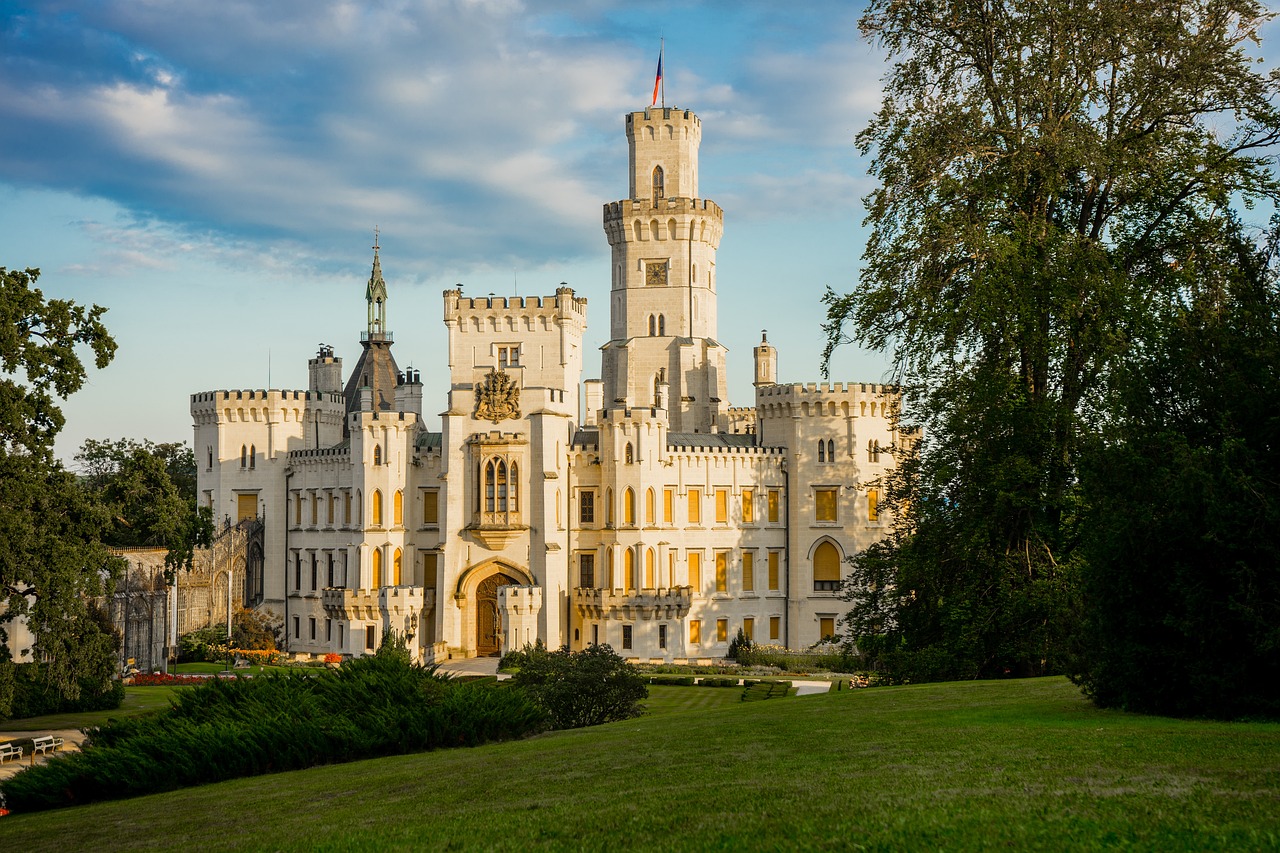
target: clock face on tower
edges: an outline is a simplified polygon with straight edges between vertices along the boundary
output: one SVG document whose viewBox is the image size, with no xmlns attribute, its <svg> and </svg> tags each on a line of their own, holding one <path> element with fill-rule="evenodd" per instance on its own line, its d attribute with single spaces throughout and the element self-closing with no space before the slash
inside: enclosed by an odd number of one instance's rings
<svg viewBox="0 0 1280 853">
<path fill-rule="evenodd" d="M 649 286 L 665 286 L 667 283 L 667 264 L 664 262 L 648 262 L 646 265 L 646 284 Z"/>
</svg>

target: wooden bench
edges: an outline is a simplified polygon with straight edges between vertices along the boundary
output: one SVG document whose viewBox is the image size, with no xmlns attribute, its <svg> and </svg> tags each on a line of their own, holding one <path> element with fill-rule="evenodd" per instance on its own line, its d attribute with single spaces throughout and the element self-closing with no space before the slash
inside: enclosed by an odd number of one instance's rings
<svg viewBox="0 0 1280 853">
<path fill-rule="evenodd" d="M 21 760 L 23 753 L 23 748 L 10 744 L 4 744 L 0 746 L 0 764 L 12 757 Z"/>
<path fill-rule="evenodd" d="M 38 753 L 46 754 L 49 752 L 59 750 L 64 744 L 63 738 L 48 735 L 33 739 L 33 754 Z"/>
</svg>

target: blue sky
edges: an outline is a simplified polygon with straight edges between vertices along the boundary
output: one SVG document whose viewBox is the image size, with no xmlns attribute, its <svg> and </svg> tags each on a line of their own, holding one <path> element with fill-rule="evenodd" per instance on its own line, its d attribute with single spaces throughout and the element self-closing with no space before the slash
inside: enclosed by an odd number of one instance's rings
<svg viewBox="0 0 1280 853">
<path fill-rule="evenodd" d="M 852 140 L 877 106 L 884 62 L 857 32 L 858 3 L 421 0 L 415 2 L 103 0 L 0 3 L 0 266 L 41 268 L 45 295 L 101 304 L 120 348 L 115 362 L 69 400 L 58 452 L 67 460 L 86 437 L 190 440 L 189 393 L 222 388 L 305 388 L 307 359 L 323 341 L 352 365 L 358 352 L 374 226 L 379 227 L 397 360 L 423 372 L 428 424 L 436 429 L 447 383 L 440 291 L 461 282 L 467 294 L 550 295 L 562 280 L 589 299 L 589 351 L 606 341 L 609 251 L 601 226 L 601 206 L 628 194 L 624 114 L 648 106 L 660 38 L 666 38 L 666 103 L 694 110 L 703 120 L 700 191 L 725 209 L 725 234 L 718 257 L 720 340 L 730 348 L 730 402 L 751 402 L 751 350 L 764 327 L 779 350 L 782 381 L 818 380 L 822 290 L 853 286 L 863 237 L 861 196 L 871 187 Z M 832 363 L 832 379 L 874 382 L 885 377 L 886 357 L 845 347 Z M 588 355 L 585 378 L 599 374 L 599 356 Z"/>
</svg>

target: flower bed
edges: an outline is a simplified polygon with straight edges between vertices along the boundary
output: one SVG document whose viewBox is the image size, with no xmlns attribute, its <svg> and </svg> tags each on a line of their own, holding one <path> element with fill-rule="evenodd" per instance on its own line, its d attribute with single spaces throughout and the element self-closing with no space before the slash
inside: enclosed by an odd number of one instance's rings
<svg viewBox="0 0 1280 853">
<path fill-rule="evenodd" d="M 186 675 L 178 675 L 158 673 L 139 673 L 126 680 L 126 683 L 132 686 L 163 686 L 186 685 L 196 685 L 205 684 L 206 676 Z"/>
</svg>

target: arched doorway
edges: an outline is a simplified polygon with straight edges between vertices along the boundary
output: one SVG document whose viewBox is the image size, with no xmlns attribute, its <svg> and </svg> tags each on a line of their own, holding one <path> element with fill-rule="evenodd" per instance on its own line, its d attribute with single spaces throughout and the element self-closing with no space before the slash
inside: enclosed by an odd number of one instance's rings
<svg viewBox="0 0 1280 853">
<path fill-rule="evenodd" d="M 498 587 L 510 585 L 518 585 L 522 582 L 500 571 L 481 581 L 477 588 L 475 599 L 476 605 L 476 652 L 478 656 L 497 655 L 501 649 L 501 619 L 498 610 Z"/>
</svg>

